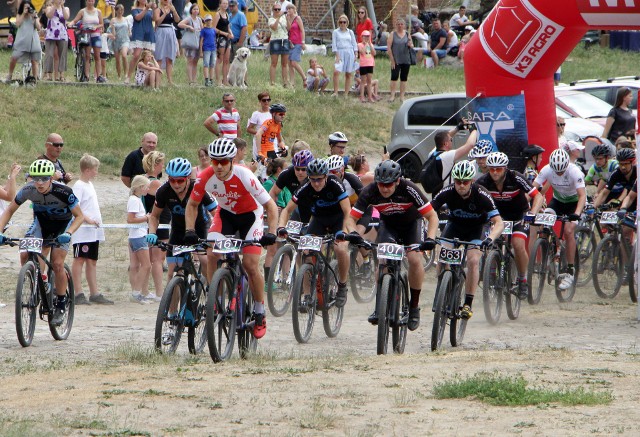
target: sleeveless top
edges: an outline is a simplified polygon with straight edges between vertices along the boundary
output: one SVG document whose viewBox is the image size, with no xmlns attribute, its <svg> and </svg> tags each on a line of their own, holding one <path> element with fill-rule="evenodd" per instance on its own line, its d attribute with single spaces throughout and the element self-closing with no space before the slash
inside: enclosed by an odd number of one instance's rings
<svg viewBox="0 0 640 437">
<path fill-rule="evenodd" d="M 68 37 L 66 26 L 66 21 L 64 16 L 62 7 L 61 9 L 56 9 L 52 18 L 48 20 L 47 27 L 45 31 L 45 40 L 55 40 L 66 41 Z"/>
<path fill-rule="evenodd" d="M 223 17 L 221 13 L 219 13 L 219 19 L 215 29 L 218 31 L 225 32 L 225 33 L 229 32 L 229 20 L 228 13 L 226 17 Z"/>
<path fill-rule="evenodd" d="M 165 14 L 161 23 L 161 25 L 168 25 L 172 26 L 175 20 L 174 21 L 174 17 L 172 11 L 168 12 L 170 13 Z"/>
<path fill-rule="evenodd" d="M 98 9 L 94 8 L 94 12 L 90 12 L 85 8 L 82 19 L 83 27 L 95 27 L 99 25 L 99 20 Z M 101 30 L 99 29 L 89 34 L 93 37 L 100 36 Z"/>
<path fill-rule="evenodd" d="M 290 28 L 289 33 L 289 40 L 294 44 L 302 44 L 302 33 L 298 23 L 296 18 L 296 20 L 294 20 Z"/>
<path fill-rule="evenodd" d="M 396 66 L 397 65 L 410 64 L 408 44 L 408 33 L 405 32 L 404 37 L 400 38 L 396 32 L 393 32 L 393 40 L 391 49 Z"/>
</svg>

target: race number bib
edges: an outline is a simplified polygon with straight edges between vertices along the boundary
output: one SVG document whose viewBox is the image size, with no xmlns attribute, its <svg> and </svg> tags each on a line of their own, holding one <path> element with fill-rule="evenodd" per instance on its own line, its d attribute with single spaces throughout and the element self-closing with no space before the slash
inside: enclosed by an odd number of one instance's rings
<svg viewBox="0 0 640 437">
<path fill-rule="evenodd" d="M 19 240 L 19 252 L 28 252 L 41 253 L 42 251 L 43 239 L 39 238 L 24 238 Z"/>
<path fill-rule="evenodd" d="M 172 252 L 173 256 L 177 256 L 184 253 L 187 253 L 195 251 L 195 247 L 193 246 L 189 246 L 177 245 L 172 247 Z"/>
<path fill-rule="evenodd" d="M 511 221 L 504 221 L 504 228 L 502 234 L 503 235 L 512 235 L 513 231 L 513 222 Z"/>
<path fill-rule="evenodd" d="M 307 236 L 301 236 L 299 241 L 298 248 L 300 250 L 305 250 L 320 251 L 322 246 L 322 237 L 318 237 L 306 235 Z"/>
<path fill-rule="evenodd" d="M 603 212 L 600 219 L 600 224 L 617 224 L 618 222 L 617 214 L 614 210 L 613 212 Z"/>
<path fill-rule="evenodd" d="M 537 225 L 552 226 L 555 224 L 557 217 L 555 214 L 539 213 L 540 214 L 536 214 L 534 222 Z"/>
<path fill-rule="evenodd" d="M 235 253 L 239 252 L 242 246 L 242 240 L 233 238 L 225 239 L 227 238 L 215 241 L 212 251 L 216 253 Z"/>
<path fill-rule="evenodd" d="M 380 243 L 377 248 L 377 255 L 379 259 L 402 260 L 404 253 L 404 247 L 400 245 L 391 243 Z"/>
<path fill-rule="evenodd" d="M 464 255 L 464 249 L 454 249 L 443 247 L 441 247 L 438 257 L 438 262 L 453 265 L 458 265 L 462 263 L 463 253 Z"/>
<path fill-rule="evenodd" d="M 293 221 L 288 221 L 285 230 L 290 234 L 295 235 L 299 235 L 301 231 L 303 226 L 303 222 Z"/>
</svg>

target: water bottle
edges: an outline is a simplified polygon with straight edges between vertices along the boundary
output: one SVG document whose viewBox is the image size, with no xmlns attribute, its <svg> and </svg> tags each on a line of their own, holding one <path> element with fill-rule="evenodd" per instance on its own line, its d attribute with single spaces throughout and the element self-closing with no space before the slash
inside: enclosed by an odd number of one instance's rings
<svg viewBox="0 0 640 437">
<path fill-rule="evenodd" d="M 10 49 L 13 47 L 14 39 L 14 37 L 10 32 L 7 38 L 7 48 Z"/>
<path fill-rule="evenodd" d="M 44 273 L 41 275 L 44 286 L 45 292 L 48 295 L 51 291 L 51 285 L 49 281 L 48 282 L 48 277 L 46 273 Z"/>
</svg>

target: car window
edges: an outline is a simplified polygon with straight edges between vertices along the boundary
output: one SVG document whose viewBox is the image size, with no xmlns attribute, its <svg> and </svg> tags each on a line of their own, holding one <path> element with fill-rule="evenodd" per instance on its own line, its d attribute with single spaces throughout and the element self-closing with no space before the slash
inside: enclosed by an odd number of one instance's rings
<svg viewBox="0 0 640 437">
<path fill-rule="evenodd" d="M 573 115 L 566 111 L 562 108 L 556 105 L 556 116 L 559 116 L 565 119 L 574 118 Z"/>
<path fill-rule="evenodd" d="M 459 108 L 458 99 L 452 98 L 447 99 L 427 100 L 417 102 L 408 110 L 408 125 L 442 125 L 446 123 L 447 126 L 455 126 L 457 122 L 455 117 L 448 122 L 447 121 Z"/>
<path fill-rule="evenodd" d="M 586 92 L 606 102 L 609 100 L 607 100 L 609 93 L 610 89 L 606 88 L 597 88 L 593 89 L 581 89 L 581 91 Z"/>
<path fill-rule="evenodd" d="M 558 99 L 578 114 L 581 118 L 606 117 L 613 106 L 587 93 L 577 93 L 575 94 L 570 94 L 557 96 Z"/>
</svg>

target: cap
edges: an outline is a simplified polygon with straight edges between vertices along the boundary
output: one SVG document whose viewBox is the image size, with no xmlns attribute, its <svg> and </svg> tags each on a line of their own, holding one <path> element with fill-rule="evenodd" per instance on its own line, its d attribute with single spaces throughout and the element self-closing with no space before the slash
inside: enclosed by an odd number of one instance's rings
<svg viewBox="0 0 640 437">
<path fill-rule="evenodd" d="M 465 30 L 473 31 L 474 30 L 473 26 L 469 25 L 468 24 L 465 28 Z"/>
<path fill-rule="evenodd" d="M 206 16 L 205 14 L 204 21 L 207 21 L 212 20 L 212 16 L 210 14 L 207 14 Z"/>
<path fill-rule="evenodd" d="M 584 150 L 585 146 L 570 140 L 565 143 L 561 146 L 563 147 L 565 151 L 569 152 L 575 150 Z"/>
<path fill-rule="evenodd" d="M 362 32 L 361 35 L 362 36 L 369 36 L 371 35 L 369 31 L 366 30 Z"/>
<path fill-rule="evenodd" d="M 236 5 L 238 4 L 237 0 L 229 0 L 228 4 L 231 5 Z"/>
</svg>

